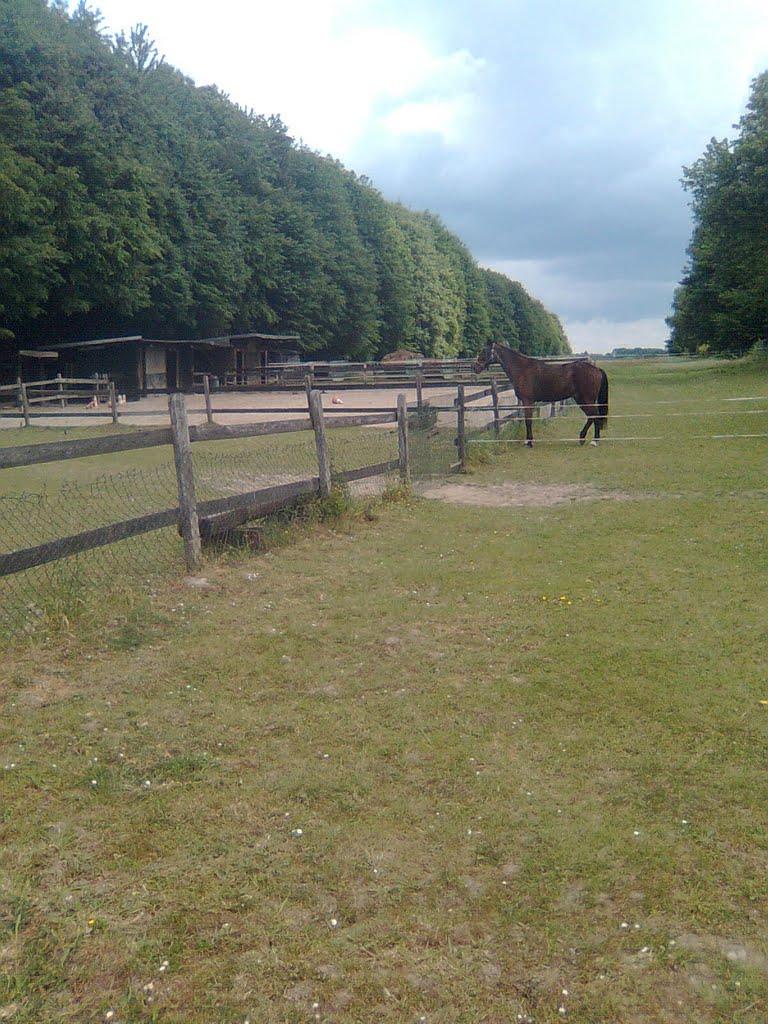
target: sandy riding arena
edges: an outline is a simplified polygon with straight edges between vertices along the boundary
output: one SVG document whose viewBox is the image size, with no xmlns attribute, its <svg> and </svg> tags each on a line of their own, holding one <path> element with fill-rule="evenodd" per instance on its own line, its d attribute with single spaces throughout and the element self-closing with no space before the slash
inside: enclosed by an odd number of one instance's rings
<svg viewBox="0 0 768 1024">
<path fill-rule="evenodd" d="M 302 391 L 284 392 L 216 392 L 211 395 L 214 420 L 221 425 L 289 419 L 308 414 L 306 394 Z M 351 410 L 396 410 L 399 390 L 363 388 L 359 390 L 344 390 L 322 389 L 324 409 L 328 415 L 341 415 Z M 168 402 L 166 395 L 153 395 L 119 406 L 120 422 L 133 426 L 163 426 L 169 421 Z M 32 425 L 43 427 L 82 427 L 89 424 L 108 425 L 112 420 L 109 406 L 86 411 L 84 405 L 72 405 L 71 410 L 78 415 L 67 415 L 67 410 L 57 410 L 49 415 L 33 414 Z M 186 402 L 190 425 L 206 422 L 205 401 L 203 394 L 187 395 Z M 424 400 L 443 405 L 451 405 L 456 396 L 456 387 L 424 389 Z M 23 416 L 0 418 L 0 428 L 14 428 L 23 425 Z M 404 388 L 409 405 L 416 403 L 416 388 Z"/>
</svg>

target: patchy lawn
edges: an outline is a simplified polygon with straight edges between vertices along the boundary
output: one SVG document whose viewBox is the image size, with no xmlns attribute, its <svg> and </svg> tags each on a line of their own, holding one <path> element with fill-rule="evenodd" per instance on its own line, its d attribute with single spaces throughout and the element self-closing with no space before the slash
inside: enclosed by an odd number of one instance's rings
<svg viewBox="0 0 768 1024">
<path fill-rule="evenodd" d="M 295 543 L 264 555 L 209 562 L 200 579 L 169 584 L 127 618 L 112 616 L 5 659 L 2 668 L 0 905 L 2 909 L 0 1020 L 187 1024 L 336 1021 L 628 1024 L 764 1022 L 768 1013 L 766 837 L 765 447 L 753 439 L 703 442 L 694 423 L 679 443 L 518 449 L 478 467 L 467 483 L 492 490 L 521 483 L 594 488 L 594 499 L 513 507 L 419 500 L 382 504 L 366 515 L 307 530 Z M 676 384 L 630 368 L 612 374 L 612 409 L 673 392 L 691 400 L 720 391 L 702 371 L 678 372 Z M 736 367 L 725 383 L 733 397 L 763 379 Z M 573 434 L 571 416 L 553 422 L 546 437 Z"/>
</svg>

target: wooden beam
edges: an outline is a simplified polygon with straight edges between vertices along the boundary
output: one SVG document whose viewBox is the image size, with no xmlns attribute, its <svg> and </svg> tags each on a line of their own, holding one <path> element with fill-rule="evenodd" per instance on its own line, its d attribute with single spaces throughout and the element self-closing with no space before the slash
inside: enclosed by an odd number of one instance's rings
<svg viewBox="0 0 768 1024">
<path fill-rule="evenodd" d="M 169 409 L 173 436 L 174 458 L 176 470 L 180 513 L 180 525 L 184 543 L 186 567 L 189 573 L 197 571 L 201 561 L 201 545 L 197 512 L 189 430 L 185 402 L 183 394 L 174 393 L 169 396 Z"/>
<path fill-rule="evenodd" d="M 114 453 L 172 444 L 173 438 L 171 428 L 163 427 L 111 435 L 101 437 L 0 448 L 0 469 L 11 468 Z M 306 416 L 302 419 L 232 425 L 205 424 L 188 427 L 191 442 L 235 439 L 311 429 L 311 419 Z M 389 412 L 371 415 L 328 417 L 323 421 L 326 428 L 352 427 L 395 422 L 397 413 Z"/>
<path fill-rule="evenodd" d="M 189 427 L 190 438 L 191 442 L 223 440 L 297 431 L 312 429 L 309 417 L 299 419 L 282 421 L 229 425 L 211 424 L 207 423 Z"/>
<path fill-rule="evenodd" d="M 313 389 L 309 395 L 309 402 L 310 416 L 315 434 L 316 447 L 319 470 L 319 488 L 321 496 L 327 496 L 331 489 L 331 471 L 325 431 L 324 417 L 321 394 Z"/>
<path fill-rule="evenodd" d="M 131 433 L 110 435 L 102 437 L 19 446 L 11 448 L 0 448 L 0 469 L 11 468 L 137 449 L 172 443 L 172 430 L 166 427 Z"/>
<path fill-rule="evenodd" d="M 462 472 L 466 470 L 467 459 L 466 444 L 465 415 L 465 405 L 464 386 L 460 384 L 457 388 L 457 397 L 456 401 L 457 415 L 457 444 L 459 456 L 459 464 Z"/>
<path fill-rule="evenodd" d="M 399 473 L 401 482 L 406 485 L 410 483 L 409 447 L 407 402 L 405 393 L 399 393 L 398 398 L 397 413 L 398 431 Z"/>
<path fill-rule="evenodd" d="M 6 554 L 0 554 L 0 577 L 5 576 L 116 542 L 178 523 L 179 508 L 173 508 L 124 521 Z"/>
</svg>

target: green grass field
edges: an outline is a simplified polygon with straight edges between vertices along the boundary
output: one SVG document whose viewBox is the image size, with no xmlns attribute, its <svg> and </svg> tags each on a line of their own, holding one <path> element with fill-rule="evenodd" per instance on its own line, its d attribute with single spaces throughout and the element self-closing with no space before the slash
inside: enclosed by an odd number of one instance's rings
<svg viewBox="0 0 768 1024">
<path fill-rule="evenodd" d="M 597 449 L 555 442 L 579 432 L 580 413 L 534 425 L 535 449 L 473 445 L 475 470 L 463 480 L 471 489 L 533 484 L 589 486 L 594 499 L 512 509 L 406 499 L 304 531 L 291 545 L 254 557 L 232 556 L 205 565 L 202 588 L 171 581 L 137 606 L 129 627 L 109 603 L 47 644 L 5 656 L 1 671 L 0 1020 L 185 1024 L 344 1022 L 463 1024 L 571 1021 L 580 1024 L 762 1024 L 768 1017 L 766 546 L 768 437 L 712 438 L 711 434 L 768 434 L 768 401 L 722 401 L 768 396 L 768 367 L 764 362 L 611 365 L 611 437 Z"/>
</svg>

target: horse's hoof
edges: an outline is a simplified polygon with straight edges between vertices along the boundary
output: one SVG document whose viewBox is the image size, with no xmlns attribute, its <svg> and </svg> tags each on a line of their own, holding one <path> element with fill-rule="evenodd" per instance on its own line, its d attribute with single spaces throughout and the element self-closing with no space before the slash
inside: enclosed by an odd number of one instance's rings
<svg viewBox="0 0 768 1024">
<path fill-rule="evenodd" d="M 534 447 L 533 446 L 533 442 L 529 440 L 525 442 L 525 447 L 530 448 Z"/>
<path fill-rule="evenodd" d="M 579 445 L 581 446 L 585 445 L 586 441 L 586 438 L 582 437 L 580 437 L 579 440 Z"/>
<path fill-rule="evenodd" d="M 593 440 L 590 442 L 590 446 L 596 447 L 598 446 L 598 442 L 597 440 Z"/>
</svg>

